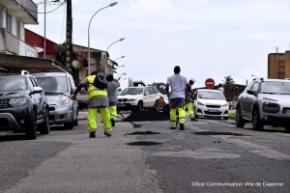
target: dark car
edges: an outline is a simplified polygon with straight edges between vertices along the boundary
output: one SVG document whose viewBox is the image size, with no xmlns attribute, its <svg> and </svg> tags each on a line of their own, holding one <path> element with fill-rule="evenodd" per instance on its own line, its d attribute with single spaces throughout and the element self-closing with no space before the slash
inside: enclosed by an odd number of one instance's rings
<svg viewBox="0 0 290 193">
<path fill-rule="evenodd" d="M 12 130 L 16 132 L 25 132 L 26 137 L 29 139 L 36 139 L 36 131 L 39 130 L 41 134 L 48 134 L 50 131 L 48 120 L 48 108 L 47 101 L 42 88 L 38 84 L 34 76 L 30 75 L 27 71 L 22 71 L 21 75 L 17 74 L 1 74 L 0 77 L 0 131 L 8 131 Z"/>
</svg>

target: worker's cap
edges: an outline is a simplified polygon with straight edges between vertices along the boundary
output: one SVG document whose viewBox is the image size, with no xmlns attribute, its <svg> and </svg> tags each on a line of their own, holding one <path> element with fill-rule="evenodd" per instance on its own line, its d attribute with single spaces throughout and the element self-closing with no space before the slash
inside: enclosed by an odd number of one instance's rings
<svg viewBox="0 0 290 193">
<path fill-rule="evenodd" d="M 189 82 L 191 85 L 195 83 L 196 81 L 194 79 L 190 79 Z"/>
</svg>

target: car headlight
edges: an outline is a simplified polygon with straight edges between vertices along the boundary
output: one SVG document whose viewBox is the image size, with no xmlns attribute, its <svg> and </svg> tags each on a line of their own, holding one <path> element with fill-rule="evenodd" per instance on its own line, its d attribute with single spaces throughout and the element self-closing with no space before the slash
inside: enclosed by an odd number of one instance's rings
<svg viewBox="0 0 290 193">
<path fill-rule="evenodd" d="M 221 106 L 223 107 L 227 107 L 229 105 L 226 103 Z"/>
<path fill-rule="evenodd" d="M 60 103 L 57 103 L 57 106 L 62 106 L 67 104 L 71 102 L 71 99 L 69 97 L 65 96 L 58 102 Z"/>
<path fill-rule="evenodd" d="M 9 100 L 9 104 L 11 107 L 15 107 L 23 105 L 26 103 L 26 98 L 24 97 L 20 97 L 16 98 L 13 98 Z"/>
<path fill-rule="evenodd" d="M 206 105 L 198 101 L 197 104 L 197 105 L 204 106 Z"/>
</svg>

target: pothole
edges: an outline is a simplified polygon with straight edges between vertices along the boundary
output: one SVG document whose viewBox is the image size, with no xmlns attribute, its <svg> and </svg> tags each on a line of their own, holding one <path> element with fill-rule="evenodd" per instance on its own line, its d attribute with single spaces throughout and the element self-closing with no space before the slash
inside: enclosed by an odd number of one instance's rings
<svg viewBox="0 0 290 193">
<path fill-rule="evenodd" d="M 248 135 L 243 134 L 239 133 L 229 132 L 225 132 L 209 131 L 202 131 L 200 132 L 193 132 L 193 134 L 198 135 L 223 135 L 238 136 L 250 136 Z"/>
<path fill-rule="evenodd" d="M 125 134 L 126 135 L 153 135 L 160 134 L 160 132 L 146 131 L 138 131 L 134 132 Z"/>
<path fill-rule="evenodd" d="M 138 146 L 150 146 L 159 145 L 163 144 L 158 142 L 152 141 L 137 141 L 133 142 L 127 143 L 127 145 Z"/>
</svg>

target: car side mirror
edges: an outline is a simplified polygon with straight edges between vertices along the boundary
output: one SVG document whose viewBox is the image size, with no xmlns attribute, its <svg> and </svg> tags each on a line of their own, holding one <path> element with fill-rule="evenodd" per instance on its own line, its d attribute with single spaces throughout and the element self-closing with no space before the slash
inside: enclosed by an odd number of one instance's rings
<svg viewBox="0 0 290 193">
<path fill-rule="evenodd" d="M 33 87 L 32 95 L 34 93 L 41 93 L 43 90 L 43 88 L 39 87 Z"/>
<path fill-rule="evenodd" d="M 247 93 L 251 95 L 256 95 L 257 93 L 256 92 L 252 90 L 248 90 Z"/>
</svg>

